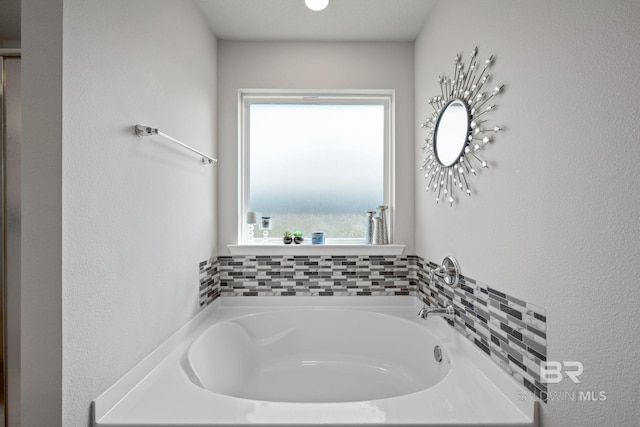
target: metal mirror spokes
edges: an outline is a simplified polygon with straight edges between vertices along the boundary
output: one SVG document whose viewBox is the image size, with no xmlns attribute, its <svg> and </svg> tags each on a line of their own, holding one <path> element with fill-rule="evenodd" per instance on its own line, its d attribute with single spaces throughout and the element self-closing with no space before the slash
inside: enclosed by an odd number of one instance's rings
<svg viewBox="0 0 640 427">
<path fill-rule="evenodd" d="M 471 188 L 469 184 L 472 175 L 476 176 L 478 168 L 488 168 L 488 162 L 477 153 L 494 140 L 492 135 L 503 130 L 500 126 L 488 126 L 487 116 L 497 108 L 491 101 L 504 90 L 504 85 L 495 86 L 491 91 L 486 91 L 485 86 L 491 79 L 489 72 L 494 60 L 493 55 L 478 65 L 477 57 L 478 47 L 472 51 L 469 64 L 465 66 L 459 53 L 455 56 L 453 78 L 438 76 L 441 94 L 427 100 L 434 110 L 421 126 L 427 130 L 427 135 L 421 148 L 426 154 L 420 169 L 425 172 L 427 183 L 426 190 L 435 192 L 437 204 L 443 198 L 452 206 L 456 199 L 454 192 L 454 186 L 463 194 L 471 195 Z"/>
</svg>

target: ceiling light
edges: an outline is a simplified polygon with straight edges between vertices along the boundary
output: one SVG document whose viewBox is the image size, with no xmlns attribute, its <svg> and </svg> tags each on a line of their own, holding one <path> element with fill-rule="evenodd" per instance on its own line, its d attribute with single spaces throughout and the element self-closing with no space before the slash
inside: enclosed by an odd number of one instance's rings
<svg viewBox="0 0 640 427">
<path fill-rule="evenodd" d="M 314 11 L 320 11 L 324 9 L 328 6 L 329 0 L 305 0 L 305 3 L 308 8 Z"/>
</svg>

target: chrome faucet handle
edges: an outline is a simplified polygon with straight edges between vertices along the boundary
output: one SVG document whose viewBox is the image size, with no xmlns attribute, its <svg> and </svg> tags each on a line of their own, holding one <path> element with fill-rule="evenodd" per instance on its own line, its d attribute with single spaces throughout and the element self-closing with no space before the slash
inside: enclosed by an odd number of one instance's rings
<svg viewBox="0 0 640 427">
<path fill-rule="evenodd" d="M 444 282 L 452 287 L 456 287 L 459 281 L 460 273 L 460 268 L 458 263 L 456 259 L 452 256 L 448 256 L 444 258 L 442 265 L 436 268 L 431 270 L 429 278 L 429 283 L 434 283 L 433 281 L 434 277 L 440 277 Z"/>
<path fill-rule="evenodd" d="M 445 267 L 441 266 L 431 270 L 429 278 L 429 283 L 434 283 L 434 277 L 436 276 L 442 278 L 443 278 L 445 271 Z"/>
</svg>

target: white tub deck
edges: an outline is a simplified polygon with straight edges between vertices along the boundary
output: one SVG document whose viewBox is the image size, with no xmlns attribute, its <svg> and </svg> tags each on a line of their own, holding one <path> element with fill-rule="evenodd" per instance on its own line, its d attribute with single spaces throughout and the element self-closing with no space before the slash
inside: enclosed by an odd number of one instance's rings
<svg viewBox="0 0 640 427">
<path fill-rule="evenodd" d="M 525 398 L 529 393 L 463 336 L 438 317 L 419 319 L 416 314 L 422 304 L 416 297 L 238 297 L 220 298 L 204 310 L 92 403 L 94 425 L 103 427 L 184 426 L 361 426 L 535 426 L 536 402 Z M 226 396 L 201 388 L 188 378 L 185 355 L 190 344 L 213 324 L 246 315 L 302 307 L 371 311 L 401 318 L 426 328 L 439 339 L 451 368 L 445 378 L 431 387 L 407 395 L 366 401 L 309 403 L 254 400 Z M 431 352 L 414 357 L 434 358 Z"/>
</svg>

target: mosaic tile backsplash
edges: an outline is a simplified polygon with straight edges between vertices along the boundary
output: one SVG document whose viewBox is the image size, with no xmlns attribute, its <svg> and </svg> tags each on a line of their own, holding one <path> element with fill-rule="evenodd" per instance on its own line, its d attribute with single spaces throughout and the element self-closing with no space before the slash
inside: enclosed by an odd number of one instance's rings
<svg viewBox="0 0 640 427">
<path fill-rule="evenodd" d="M 200 262 L 200 306 L 204 307 L 220 296 L 330 296 L 413 295 L 422 299 L 426 304 L 444 306 L 451 303 L 456 311 L 455 320 L 448 322 L 472 342 L 539 399 L 546 402 L 548 388 L 540 379 L 540 365 L 546 358 L 546 311 L 541 308 L 506 294 L 468 277 L 462 276 L 459 285 L 454 289 L 439 282 L 429 283 L 429 272 L 438 265 L 416 256 L 227 256 Z"/>
<path fill-rule="evenodd" d="M 211 258 L 211 259 L 203 261 L 199 263 L 199 304 L 200 308 L 204 308 L 220 296 L 219 285 L 219 261 L 215 258 Z"/>
<path fill-rule="evenodd" d="M 219 257 L 220 267 L 220 291 L 222 296 L 266 296 L 270 295 L 291 296 L 299 295 L 310 296 L 314 295 L 323 296 L 342 295 L 346 296 L 361 295 L 409 295 L 415 288 L 415 260 L 405 256 L 245 256 L 243 257 Z"/>
<path fill-rule="evenodd" d="M 537 398 L 545 402 L 547 398 L 547 386 L 540 380 L 540 364 L 547 360 L 546 321 L 546 310 L 496 290 L 481 282 L 462 275 L 458 286 L 454 289 L 439 282 L 429 283 L 429 271 L 439 266 L 420 258 L 418 262 L 418 290 L 424 302 L 430 305 L 445 305 L 452 304 L 456 313 L 453 326 L 490 357 L 504 370 L 522 384 Z"/>
</svg>

